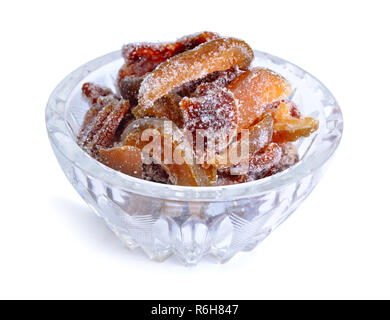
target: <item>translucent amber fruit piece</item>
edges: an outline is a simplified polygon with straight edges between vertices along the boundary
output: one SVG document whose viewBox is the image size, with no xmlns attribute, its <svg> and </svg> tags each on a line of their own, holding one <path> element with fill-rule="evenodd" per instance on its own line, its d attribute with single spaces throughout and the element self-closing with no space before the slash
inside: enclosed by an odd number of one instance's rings
<svg viewBox="0 0 390 320">
<path fill-rule="evenodd" d="M 227 87 L 238 101 L 238 128 L 248 128 L 256 119 L 260 117 L 266 105 L 272 103 L 273 101 L 287 98 L 291 93 L 291 87 L 287 80 L 280 75 L 270 70 L 262 68 L 256 68 L 242 73 L 234 80 L 230 83 Z"/>
<path fill-rule="evenodd" d="M 249 128 L 249 151 L 251 154 L 255 154 L 267 146 L 271 141 L 273 133 L 273 125 L 274 121 L 270 113 L 265 113 L 262 117 L 262 119 Z"/>
<path fill-rule="evenodd" d="M 309 117 L 299 119 L 291 117 L 292 118 L 286 118 L 281 121 L 274 122 L 273 137 L 272 141 L 279 142 L 292 142 L 297 140 L 302 137 L 307 137 L 318 129 L 320 123 L 316 119 Z"/>
<path fill-rule="evenodd" d="M 180 108 L 183 110 L 185 123 L 185 128 L 194 133 L 196 129 L 212 130 L 214 131 L 221 130 L 228 130 L 233 128 L 237 122 L 236 105 L 234 98 L 231 93 L 222 88 L 216 87 L 211 90 L 204 92 L 201 96 L 189 98 L 190 97 L 184 97 L 180 102 Z"/>
<path fill-rule="evenodd" d="M 142 159 L 141 152 L 138 148 L 131 146 L 123 146 L 121 147 L 116 147 L 105 149 L 101 148 L 99 151 L 99 160 L 104 164 L 113 169 L 121 172 L 138 178 L 142 178 Z"/>
<path fill-rule="evenodd" d="M 276 142 L 292 142 L 297 140 L 302 137 L 307 137 L 318 129 L 319 125 L 319 121 L 315 119 L 310 117 L 300 118 L 293 117 L 291 114 L 291 106 L 285 102 L 281 102 L 277 108 L 273 113 L 274 121 L 273 132 L 273 136 L 272 140 Z"/>
</svg>

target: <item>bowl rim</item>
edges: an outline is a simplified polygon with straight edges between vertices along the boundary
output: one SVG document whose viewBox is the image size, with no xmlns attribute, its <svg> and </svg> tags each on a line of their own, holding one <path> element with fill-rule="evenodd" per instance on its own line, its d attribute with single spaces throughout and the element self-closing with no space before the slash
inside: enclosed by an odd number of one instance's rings
<svg viewBox="0 0 390 320">
<path fill-rule="evenodd" d="M 73 133 L 66 119 L 66 103 L 75 88 L 88 74 L 109 63 L 121 58 L 121 51 L 119 50 L 99 57 L 88 62 L 76 69 L 68 75 L 58 84 L 49 97 L 46 109 L 46 125 L 49 139 L 54 150 L 71 162 L 74 168 L 78 168 L 86 173 L 88 177 L 104 181 L 109 186 L 147 197 L 179 201 L 228 201 L 254 197 L 272 190 L 277 190 L 282 187 L 300 180 L 323 166 L 334 153 L 340 142 L 343 130 L 343 119 L 341 110 L 335 98 L 326 86 L 314 76 L 289 61 L 280 58 L 254 49 L 255 55 L 261 55 L 270 59 L 284 62 L 316 81 L 326 95 L 331 99 L 334 110 L 332 121 L 336 117 L 338 125 L 332 129 L 328 129 L 326 136 L 334 135 L 333 142 L 325 152 L 315 154 L 315 156 L 306 157 L 290 168 L 269 177 L 245 183 L 223 186 L 195 187 L 163 184 L 140 179 L 122 173 L 106 166 L 94 159 L 81 149 L 74 139 Z M 320 124 L 317 136 L 313 139 L 313 143 L 309 148 L 313 148 L 320 142 L 318 138 L 326 126 Z M 331 115 L 325 115 L 325 121 Z"/>
</svg>

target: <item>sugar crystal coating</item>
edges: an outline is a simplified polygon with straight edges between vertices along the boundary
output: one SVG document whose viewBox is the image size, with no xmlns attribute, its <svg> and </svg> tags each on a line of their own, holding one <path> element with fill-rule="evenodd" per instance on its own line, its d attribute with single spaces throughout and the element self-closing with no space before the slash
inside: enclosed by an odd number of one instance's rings
<svg viewBox="0 0 390 320">
<path fill-rule="evenodd" d="M 101 148 L 99 150 L 99 158 L 101 162 L 110 167 L 123 173 L 140 178 L 141 178 L 143 173 L 141 152 L 138 148 L 130 146 L 119 146 L 121 147 Z"/>
<path fill-rule="evenodd" d="M 129 109 L 129 102 L 113 94 L 111 90 L 106 89 L 93 84 L 88 83 L 83 85 L 83 93 L 84 95 L 91 105 L 91 107 L 87 113 L 82 128 L 78 137 L 78 142 L 81 147 L 92 156 L 96 156 L 100 148 L 107 148 L 114 142 L 116 132 L 122 121 L 125 117 Z"/>
</svg>

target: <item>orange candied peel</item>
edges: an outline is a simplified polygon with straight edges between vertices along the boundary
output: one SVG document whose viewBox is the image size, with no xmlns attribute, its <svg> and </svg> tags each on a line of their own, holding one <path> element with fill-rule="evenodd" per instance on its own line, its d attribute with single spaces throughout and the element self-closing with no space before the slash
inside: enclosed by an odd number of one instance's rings
<svg viewBox="0 0 390 320">
<path fill-rule="evenodd" d="M 291 93 L 291 87 L 288 81 L 278 74 L 270 70 L 262 68 L 254 68 L 243 73 L 230 83 L 227 87 L 238 101 L 238 128 L 248 128 L 262 113 L 265 106 L 277 100 L 286 99 Z"/>
<path fill-rule="evenodd" d="M 175 55 L 194 48 L 203 43 L 220 37 L 218 34 L 206 31 L 204 32 L 183 37 L 172 43 L 133 43 L 122 46 L 122 55 L 125 61 L 125 63 L 119 71 L 118 80 L 118 85 L 123 78 L 130 76 L 140 77 L 151 71 L 160 64 Z"/>
</svg>

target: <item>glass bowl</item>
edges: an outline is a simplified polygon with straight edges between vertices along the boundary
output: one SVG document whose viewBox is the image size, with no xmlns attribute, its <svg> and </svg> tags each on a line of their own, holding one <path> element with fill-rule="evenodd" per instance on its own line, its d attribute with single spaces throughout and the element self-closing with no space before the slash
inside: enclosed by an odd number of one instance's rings
<svg viewBox="0 0 390 320">
<path fill-rule="evenodd" d="M 252 66 L 263 66 L 278 72 L 290 81 L 294 89 L 291 99 L 298 104 L 303 115 L 317 118 L 321 124 L 315 134 L 296 143 L 301 160 L 289 169 L 269 177 L 252 182 L 228 186 L 208 187 L 187 187 L 161 184 L 142 180 L 120 173 L 96 161 L 83 151 L 76 143 L 76 137 L 88 106 L 81 96 L 81 87 L 84 82 L 91 81 L 115 89 L 115 80 L 118 70 L 123 62 L 120 50 L 93 60 L 74 71 L 59 84 L 50 96 L 46 111 L 46 122 L 49 138 L 55 154 L 66 176 L 81 196 L 106 223 L 113 232 L 130 248 L 140 247 L 153 260 L 162 261 L 173 254 L 177 255 L 185 264 L 196 264 L 204 255 L 211 255 L 221 262 L 226 262 L 238 252 L 251 250 L 266 237 L 294 211 L 310 193 L 319 181 L 342 136 L 343 124 L 342 113 L 335 99 L 326 87 L 314 77 L 300 68 L 282 59 L 256 50 Z"/>
</svg>

